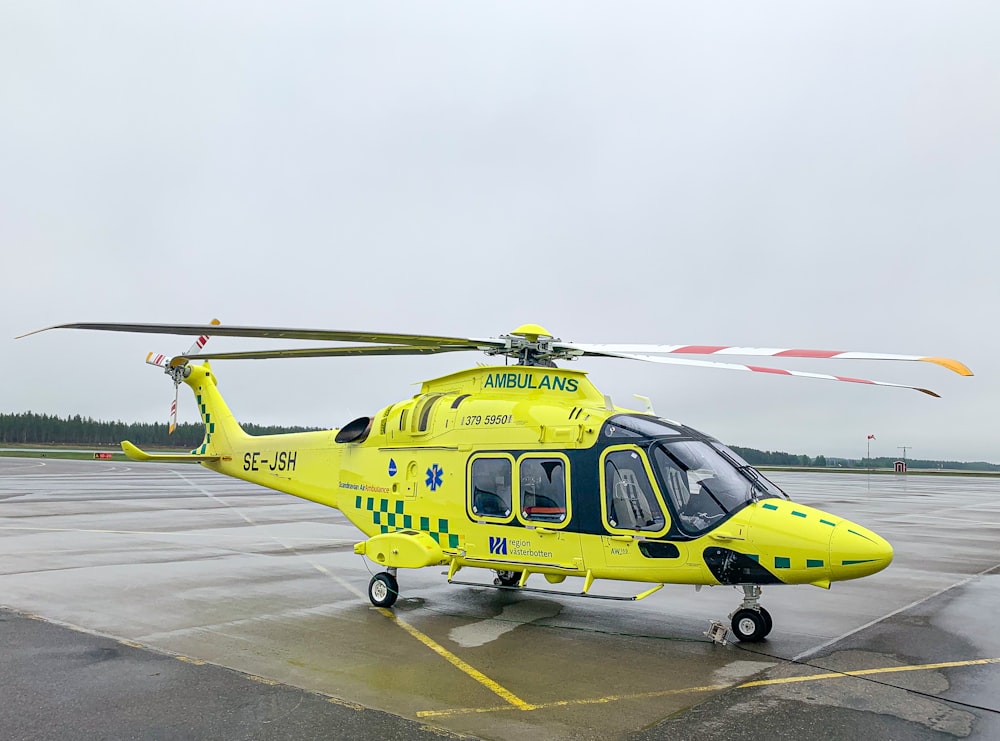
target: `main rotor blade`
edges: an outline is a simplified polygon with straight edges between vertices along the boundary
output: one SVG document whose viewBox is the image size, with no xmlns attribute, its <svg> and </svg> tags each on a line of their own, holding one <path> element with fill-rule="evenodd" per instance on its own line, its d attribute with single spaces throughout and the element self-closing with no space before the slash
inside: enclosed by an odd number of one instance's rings
<svg viewBox="0 0 1000 741">
<path fill-rule="evenodd" d="M 479 348 L 455 346 L 420 346 L 392 345 L 374 346 L 360 346 L 251 351 L 186 354 L 173 357 L 170 361 L 170 365 L 178 365 L 188 361 L 211 360 L 230 360 L 329 357 L 348 356 L 385 356 L 408 355 L 425 355 L 449 352 L 474 350 Z"/>
<path fill-rule="evenodd" d="M 607 352 L 599 353 L 591 350 L 590 354 L 597 356 L 616 357 L 664 364 L 681 365 L 693 367 L 708 367 L 739 371 L 764 373 L 873 385 L 913 389 L 934 397 L 940 398 L 938 394 L 928 389 L 902 384 L 841 376 L 796 371 L 767 367 L 745 365 L 712 361 L 704 361 L 682 358 L 672 358 L 640 354 Z"/>
<path fill-rule="evenodd" d="M 959 361 L 949 358 L 867 352 L 743 347 L 729 346 L 684 345 L 626 344 L 586 344 L 557 342 L 552 344 L 560 349 L 581 350 L 584 355 L 625 354 L 659 355 L 666 354 L 724 355 L 731 356 L 760 356 L 815 359 L 845 359 L 911 361 L 921 361 L 937 364 L 963 376 L 973 376 L 972 371 Z"/>
<path fill-rule="evenodd" d="M 314 329 L 245 326 L 135 323 L 72 323 L 51 326 L 21 335 L 18 339 L 41 332 L 60 328 L 156 334 L 228 336 L 256 338 L 378 343 L 417 346 L 461 345 L 466 349 L 477 349 L 483 346 L 494 346 L 503 343 L 493 339 L 481 340 L 423 335 Z"/>
</svg>

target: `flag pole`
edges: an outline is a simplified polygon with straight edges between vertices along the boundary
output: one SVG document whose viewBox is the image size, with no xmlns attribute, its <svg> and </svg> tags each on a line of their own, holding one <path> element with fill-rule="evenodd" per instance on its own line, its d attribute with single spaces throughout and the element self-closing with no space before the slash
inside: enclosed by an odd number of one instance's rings
<svg viewBox="0 0 1000 741">
<path fill-rule="evenodd" d="M 870 486 L 872 467 L 872 461 L 870 451 L 871 440 L 876 438 L 873 434 L 867 434 L 867 451 L 868 473 L 868 491 L 870 494 Z"/>
</svg>

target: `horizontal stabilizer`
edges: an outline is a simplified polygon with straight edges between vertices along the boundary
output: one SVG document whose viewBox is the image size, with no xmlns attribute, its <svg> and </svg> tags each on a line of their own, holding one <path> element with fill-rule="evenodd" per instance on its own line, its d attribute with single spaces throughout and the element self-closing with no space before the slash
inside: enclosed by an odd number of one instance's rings
<svg viewBox="0 0 1000 741">
<path fill-rule="evenodd" d="M 179 454 L 155 454 L 147 453 L 128 441 L 122 441 L 121 446 L 127 458 L 137 461 L 152 462 L 191 462 L 218 461 L 222 458 L 218 455 Z"/>
</svg>

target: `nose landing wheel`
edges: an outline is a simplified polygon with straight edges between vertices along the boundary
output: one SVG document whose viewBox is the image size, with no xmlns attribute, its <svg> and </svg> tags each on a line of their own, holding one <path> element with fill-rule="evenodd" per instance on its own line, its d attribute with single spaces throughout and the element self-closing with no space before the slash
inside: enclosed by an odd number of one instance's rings
<svg viewBox="0 0 1000 741">
<path fill-rule="evenodd" d="M 755 609 L 747 609 L 741 608 L 733 614 L 731 622 L 732 631 L 739 640 L 745 642 L 758 642 L 764 639 L 772 629 L 773 625 L 770 615 L 764 608 Z"/>
<path fill-rule="evenodd" d="M 756 584 L 751 585 L 741 585 L 744 591 L 744 600 L 740 607 L 730 616 L 732 632 L 742 642 L 760 642 L 772 631 L 773 623 L 770 613 L 758 604 L 762 589 Z"/>
</svg>

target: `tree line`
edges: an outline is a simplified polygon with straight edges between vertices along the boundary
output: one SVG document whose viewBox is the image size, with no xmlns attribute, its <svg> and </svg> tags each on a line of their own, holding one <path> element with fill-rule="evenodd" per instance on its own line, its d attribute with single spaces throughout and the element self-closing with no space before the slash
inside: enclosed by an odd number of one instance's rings
<svg viewBox="0 0 1000 741">
<path fill-rule="evenodd" d="M 747 447 L 729 446 L 753 466 L 772 466 L 831 467 L 893 469 L 897 458 L 885 457 L 861 458 L 853 459 L 829 457 L 821 455 L 811 458 L 807 455 L 791 454 L 780 451 L 763 451 Z M 1000 471 L 1000 465 L 981 461 L 973 462 L 914 459 L 906 459 L 907 469 L 920 470 L 935 470 L 940 469 L 955 470 Z"/>
<path fill-rule="evenodd" d="M 128 440 L 141 447 L 162 447 L 193 448 L 201 445 L 204 435 L 204 426 L 200 423 L 180 423 L 173 434 L 168 434 L 168 425 L 164 423 L 133 423 L 102 421 L 78 415 L 66 417 L 27 412 L 0 415 L 0 444 L 23 445 L 72 445 L 101 447 L 116 446 L 123 440 Z M 766 451 L 740 446 L 729 446 L 753 466 L 803 467 L 893 468 L 896 459 L 885 457 L 850 459 L 787 453 L 782 451 Z M 907 459 L 909 469 L 934 469 L 1000 471 L 1000 465 L 983 462 L 968 462 Z M 240 423 L 244 430 L 251 435 L 267 435 L 316 430 L 308 427 L 261 426 L 250 423 Z"/>
<path fill-rule="evenodd" d="M 28 412 L 0 415 L 0 444 L 24 445 L 29 444 L 54 445 L 115 446 L 125 439 L 139 446 L 194 448 L 201 444 L 204 437 L 204 425 L 200 423 L 179 423 L 173 434 L 169 434 L 167 423 L 133 423 L 102 421 L 78 415 L 67 417 Z M 309 431 L 318 428 L 269 426 L 241 423 L 244 430 L 251 435 L 265 435 Z"/>
</svg>

